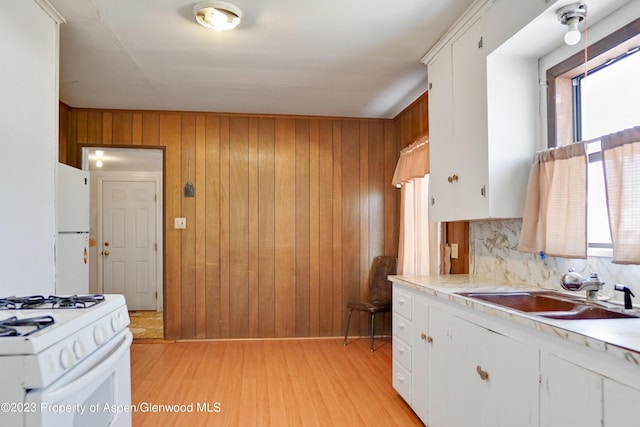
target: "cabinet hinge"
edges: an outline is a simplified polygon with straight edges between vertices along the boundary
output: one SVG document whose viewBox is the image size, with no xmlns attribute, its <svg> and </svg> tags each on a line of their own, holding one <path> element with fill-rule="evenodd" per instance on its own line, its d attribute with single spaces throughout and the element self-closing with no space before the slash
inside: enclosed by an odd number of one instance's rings
<svg viewBox="0 0 640 427">
<path fill-rule="evenodd" d="M 157 194 L 154 194 L 154 202 L 157 202 L 158 201 L 158 197 Z"/>
<path fill-rule="evenodd" d="M 486 185 L 483 185 L 480 190 L 480 192 L 481 196 L 486 197 Z"/>
<path fill-rule="evenodd" d="M 433 86 L 431 82 L 428 84 L 428 90 L 431 90 Z"/>
<path fill-rule="evenodd" d="M 432 206 L 435 205 L 435 198 L 433 197 L 431 197 L 431 204 Z"/>
<path fill-rule="evenodd" d="M 157 253 L 158 249 L 158 244 L 156 243 L 154 243 L 154 249 Z"/>
<path fill-rule="evenodd" d="M 158 293 L 156 290 L 155 295 L 155 299 L 158 299 Z"/>
<path fill-rule="evenodd" d="M 483 37 L 480 37 L 480 38 L 478 42 L 478 47 L 479 49 L 483 48 Z"/>
</svg>

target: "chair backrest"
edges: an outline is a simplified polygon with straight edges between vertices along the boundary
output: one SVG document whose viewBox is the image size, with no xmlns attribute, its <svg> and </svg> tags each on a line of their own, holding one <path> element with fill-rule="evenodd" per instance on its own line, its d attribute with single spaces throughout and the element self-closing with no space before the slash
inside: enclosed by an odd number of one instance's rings
<svg viewBox="0 0 640 427">
<path fill-rule="evenodd" d="M 369 275 L 368 301 L 373 302 L 391 302 L 392 288 L 391 282 L 387 279 L 388 275 L 396 274 L 396 258 L 389 256 L 376 256 L 373 260 Z"/>
</svg>

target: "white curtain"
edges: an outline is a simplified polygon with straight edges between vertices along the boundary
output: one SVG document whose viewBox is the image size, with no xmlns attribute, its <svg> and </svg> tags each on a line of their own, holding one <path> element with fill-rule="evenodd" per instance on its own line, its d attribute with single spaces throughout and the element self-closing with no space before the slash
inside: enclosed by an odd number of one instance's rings
<svg viewBox="0 0 640 427">
<path fill-rule="evenodd" d="M 640 126 L 602 137 L 603 166 L 609 218 L 613 248 L 613 258 L 612 262 L 622 264 L 640 264 Z"/>
<path fill-rule="evenodd" d="M 428 136 L 419 139 L 408 147 L 402 150 L 393 178 L 393 185 L 401 189 L 400 233 L 398 255 L 397 274 L 410 275 L 428 275 L 432 269 L 430 265 L 437 265 L 437 257 L 431 257 L 438 253 L 431 248 L 438 243 L 434 242 L 436 235 L 436 224 L 430 224 L 428 220 L 428 169 L 429 165 L 428 146 Z"/>
<path fill-rule="evenodd" d="M 524 212 L 522 230 L 518 247 L 520 251 L 534 253 L 544 251 L 547 255 L 571 258 L 586 258 L 587 254 L 586 220 L 587 159 L 584 141 L 569 145 L 537 152 L 531 168 Z"/>
</svg>

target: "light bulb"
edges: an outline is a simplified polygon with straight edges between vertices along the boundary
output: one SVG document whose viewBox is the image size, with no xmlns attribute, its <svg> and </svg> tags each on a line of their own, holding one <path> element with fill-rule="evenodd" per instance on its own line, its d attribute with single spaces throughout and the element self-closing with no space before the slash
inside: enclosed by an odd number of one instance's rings
<svg viewBox="0 0 640 427">
<path fill-rule="evenodd" d="M 101 158 L 100 160 L 99 158 L 96 162 L 96 167 L 102 167 L 103 165 Z"/>
<path fill-rule="evenodd" d="M 568 29 L 564 37 L 564 40 L 567 45 L 574 45 L 579 42 L 581 38 L 581 34 L 578 28 L 579 18 L 571 18 L 567 21 Z"/>
</svg>

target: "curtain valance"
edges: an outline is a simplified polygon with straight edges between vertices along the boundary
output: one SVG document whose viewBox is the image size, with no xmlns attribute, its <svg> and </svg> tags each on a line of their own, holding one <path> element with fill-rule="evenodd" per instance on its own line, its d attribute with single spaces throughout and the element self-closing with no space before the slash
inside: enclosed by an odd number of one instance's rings
<svg viewBox="0 0 640 427">
<path fill-rule="evenodd" d="M 392 184 L 397 187 L 401 187 L 405 183 L 415 178 L 423 178 L 429 171 L 429 154 L 428 135 L 424 135 L 407 147 L 401 150 L 400 157 L 397 164 L 392 181 Z"/>
</svg>

